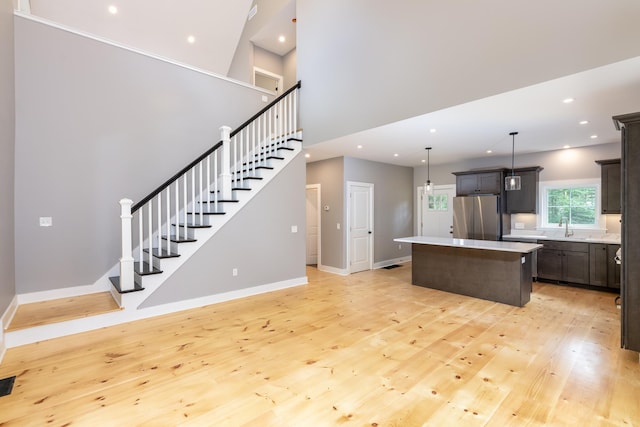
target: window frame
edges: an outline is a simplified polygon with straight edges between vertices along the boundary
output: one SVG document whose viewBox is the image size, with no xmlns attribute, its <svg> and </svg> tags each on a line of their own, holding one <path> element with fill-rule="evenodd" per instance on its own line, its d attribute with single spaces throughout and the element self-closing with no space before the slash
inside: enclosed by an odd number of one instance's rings
<svg viewBox="0 0 640 427">
<path fill-rule="evenodd" d="M 596 203 L 594 208 L 595 212 L 595 224 L 569 224 L 570 229 L 596 230 L 605 228 L 603 216 L 601 213 L 601 183 L 599 178 L 592 178 L 588 179 L 565 180 L 557 181 L 547 181 L 539 183 L 539 205 L 541 208 L 541 213 L 538 217 L 538 228 L 559 229 L 558 223 L 548 223 L 548 214 L 547 191 L 551 189 L 569 189 L 591 187 L 595 188 Z"/>
</svg>

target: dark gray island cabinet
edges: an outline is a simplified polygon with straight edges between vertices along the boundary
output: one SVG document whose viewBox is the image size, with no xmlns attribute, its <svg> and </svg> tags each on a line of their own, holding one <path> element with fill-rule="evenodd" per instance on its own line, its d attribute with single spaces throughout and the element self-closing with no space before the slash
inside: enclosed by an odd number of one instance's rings
<svg viewBox="0 0 640 427">
<path fill-rule="evenodd" d="M 476 240 L 415 236 L 395 239 L 396 242 L 412 243 L 412 284 L 425 287 L 521 307 L 529 301 L 532 288 L 531 260 L 533 253 L 543 245 L 516 242 Z"/>
</svg>

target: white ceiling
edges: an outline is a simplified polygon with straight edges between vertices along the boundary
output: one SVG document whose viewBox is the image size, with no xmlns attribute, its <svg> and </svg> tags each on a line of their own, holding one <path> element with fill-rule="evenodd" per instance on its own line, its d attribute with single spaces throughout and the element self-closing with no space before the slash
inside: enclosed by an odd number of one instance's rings
<svg viewBox="0 0 640 427">
<path fill-rule="evenodd" d="M 515 138 L 515 154 L 562 149 L 565 144 L 574 147 L 620 142 L 620 134 L 614 127 L 611 116 L 640 111 L 640 57 L 639 57 L 449 108 L 309 146 L 306 150 L 310 156 L 306 161 L 315 161 L 342 155 L 405 166 L 419 166 L 426 157 L 425 147 L 431 146 L 430 164 L 440 164 L 481 157 L 511 155 L 512 137 L 508 134 L 513 131 L 520 132 Z M 575 98 L 574 102 L 566 104 L 562 101 L 568 97 Z M 587 125 L 579 125 L 581 120 L 589 120 Z M 434 134 L 429 129 L 437 129 Z"/>
<path fill-rule="evenodd" d="M 425 157 L 425 146 L 433 147 L 430 158 L 432 165 L 491 155 L 503 156 L 511 153 L 511 131 L 519 132 L 515 140 L 515 154 L 560 149 L 564 144 L 574 147 L 617 142 L 620 138 L 611 121 L 611 115 L 640 111 L 640 57 L 639 57 L 464 104 L 309 146 L 309 162 L 343 155 L 405 166 L 418 166 Z M 31 0 L 31 10 L 33 14 L 131 46 L 224 75 L 226 76 L 252 4 L 252 0 L 134 0 Z M 275 17 L 250 39 L 255 45 L 283 56 L 296 46 L 296 25 L 290 20 L 296 16 L 295 0 L 290 0 Z M 115 16 L 107 11 L 110 4 L 119 7 Z M 190 45 L 185 38 L 193 34 L 197 41 Z M 561 101 L 568 97 L 576 99 L 570 105 Z M 276 41 L 281 34 L 287 39 L 284 43 Z M 579 125 L 580 120 L 589 120 L 589 125 Z"/>
</svg>

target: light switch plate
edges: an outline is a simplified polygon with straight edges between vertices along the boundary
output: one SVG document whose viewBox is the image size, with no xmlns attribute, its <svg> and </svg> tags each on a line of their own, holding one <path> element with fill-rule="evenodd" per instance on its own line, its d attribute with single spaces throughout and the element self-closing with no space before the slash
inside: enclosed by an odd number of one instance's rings
<svg viewBox="0 0 640 427">
<path fill-rule="evenodd" d="M 51 227 L 52 225 L 52 217 L 40 217 L 39 220 L 39 225 L 42 227 Z"/>
</svg>

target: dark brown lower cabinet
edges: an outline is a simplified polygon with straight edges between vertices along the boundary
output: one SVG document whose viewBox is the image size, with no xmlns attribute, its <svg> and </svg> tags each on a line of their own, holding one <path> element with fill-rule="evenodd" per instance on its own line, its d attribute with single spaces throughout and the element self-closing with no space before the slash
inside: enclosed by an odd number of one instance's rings
<svg viewBox="0 0 640 427">
<path fill-rule="evenodd" d="M 559 241 L 538 241 L 545 246 L 538 251 L 537 268 L 538 278 L 543 279 L 580 284 L 589 284 L 589 243 L 578 243 Z"/>
</svg>

